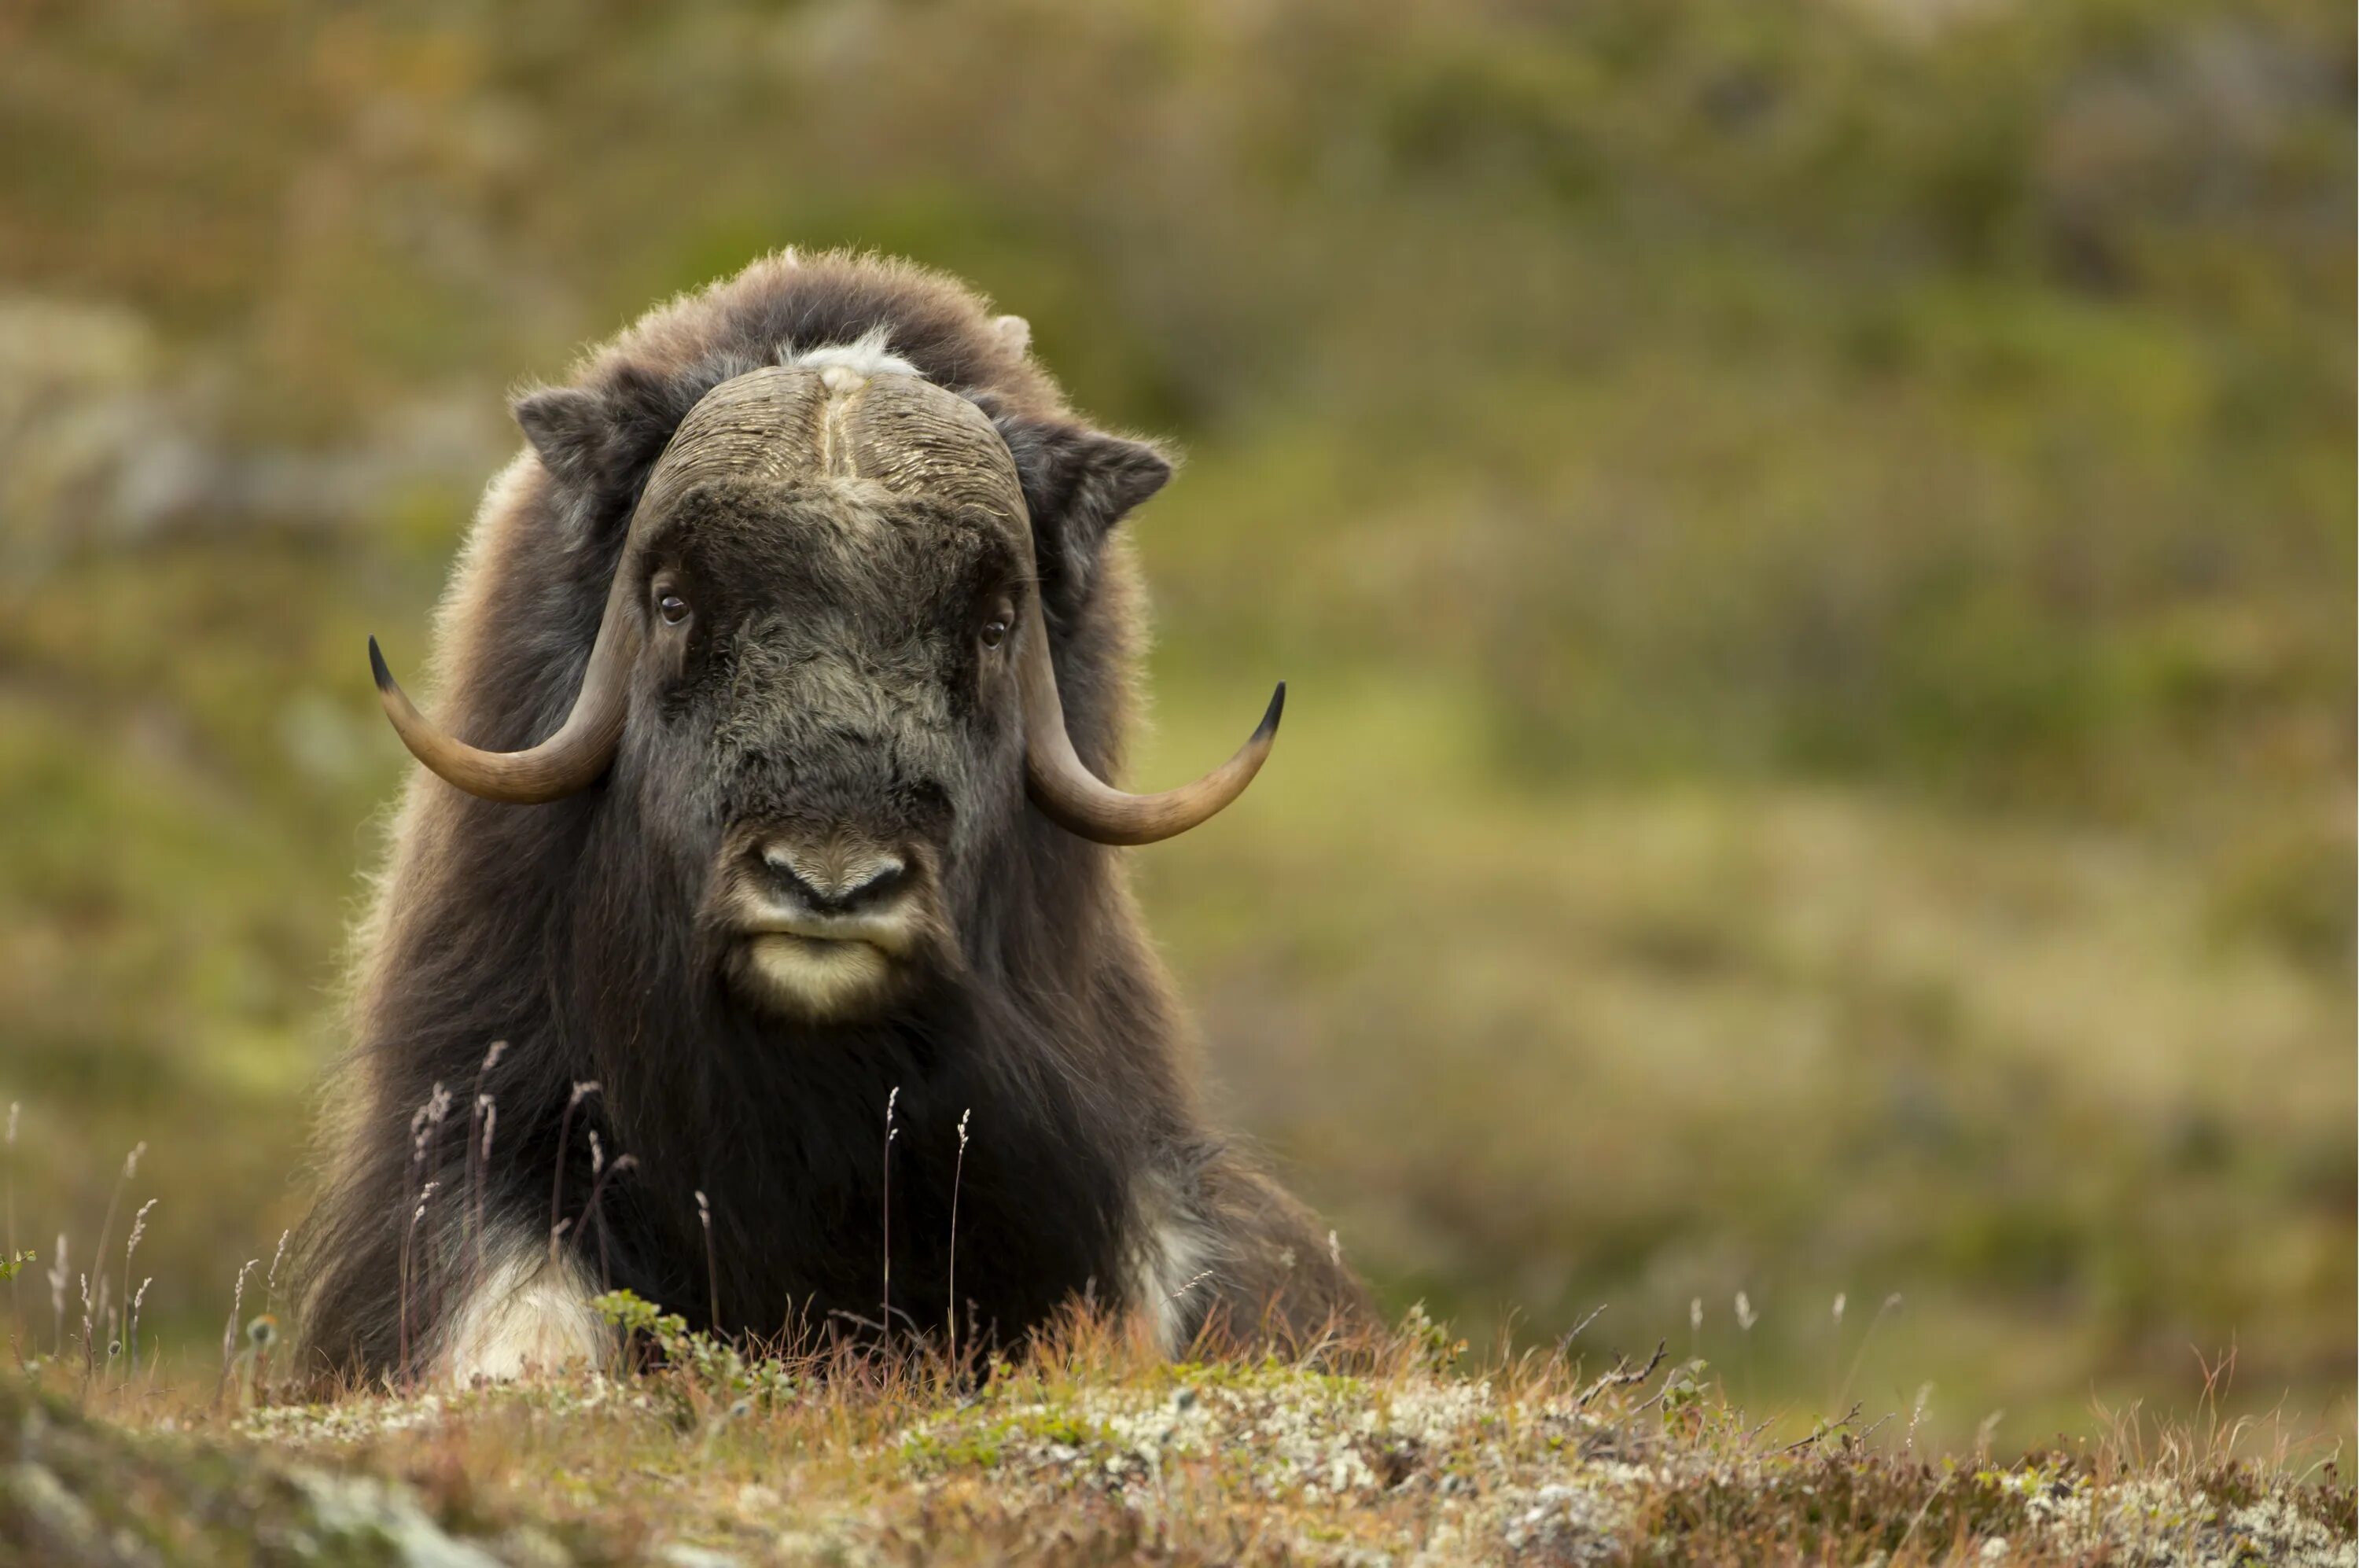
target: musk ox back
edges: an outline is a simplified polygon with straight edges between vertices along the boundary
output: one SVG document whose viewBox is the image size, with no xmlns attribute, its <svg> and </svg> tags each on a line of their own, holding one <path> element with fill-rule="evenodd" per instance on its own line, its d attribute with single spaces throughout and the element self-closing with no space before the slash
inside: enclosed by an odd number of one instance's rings
<svg viewBox="0 0 2359 1568">
<path fill-rule="evenodd" d="M 1025 328 L 945 278 L 876 259 L 785 255 L 658 310 L 587 360 L 574 382 L 517 401 L 528 447 L 491 485 L 439 616 L 433 722 L 411 706 L 371 647 L 387 713 L 419 759 L 361 944 L 346 1060 L 328 1118 L 325 1189 L 304 1232 L 302 1338 L 314 1367 L 374 1375 L 506 1375 L 600 1353 L 592 1294 L 620 1286 L 729 1334 L 860 1324 L 871 1334 L 1019 1336 L 1078 1297 L 1140 1317 L 1174 1351 L 1205 1332 L 1299 1334 L 1360 1310 L 1360 1294 L 1300 1208 L 1200 1122 L 1171 1005 L 1111 847 L 1178 833 L 1235 799 L 1270 749 L 1278 702 L 1235 758 L 1190 787 L 1143 798 L 1115 790 L 1140 605 L 1120 520 L 1169 477 L 1156 450 L 1085 426 L 1027 354 Z"/>
</svg>

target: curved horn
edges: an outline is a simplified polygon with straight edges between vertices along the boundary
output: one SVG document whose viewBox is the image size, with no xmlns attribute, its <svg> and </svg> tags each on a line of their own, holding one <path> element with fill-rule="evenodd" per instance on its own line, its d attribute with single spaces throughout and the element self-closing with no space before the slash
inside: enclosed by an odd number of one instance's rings
<svg viewBox="0 0 2359 1568">
<path fill-rule="evenodd" d="M 420 714 L 392 677 L 374 636 L 368 640 L 372 669 L 385 711 L 407 747 L 425 767 L 457 788 L 484 799 L 511 803 L 541 803 L 576 793 L 595 780 L 611 762 L 623 730 L 632 650 L 637 640 L 636 620 L 625 600 L 631 574 L 618 570 L 574 705 L 557 733 L 527 750 L 503 753 L 481 750 L 445 734 Z"/>
<path fill-rule="evenodd" d="M 638 624 L 630 601 L 636 591 L 633 563 L 639 533 L 639 513 L 634 512 L 573 707 L 559 730 L 534 746 L 516 752 L 492 752 L 472 746 L 445 733 L 421 715 L 394 680 L 373 635 L 368 641 L 372 670 L 385 712 L 406 746 L 423 766 L 453 786 L 484 799 L 509 803 L 543 803 L 585 789 L 612 762 L 626 718 L 629 673 L 638 641 Z"/>
<path fill-rule="evenodd" d="M 1027 775 L 1030 797 L 1047 816 L 1070 832 L 1101 844 L 1128 845 L 1149 844 L 1179 834 L 1203 822 L 1234 800 L 1256 777 L 1270 751 L 1284 706 L 1286 686 L 1281 681 L 1258 726 L 1241 748 L 1223 766 L 1190 784 L 1156 794 L 1134 795 L 1111 788 L 1093 775 L 1077 756 L 1065 725 L 1045 625 L 1036 593 L 1030 606 L 1021 674 L 1027 739 Z"/>
<path fill-rule="evenodd" d="M 575 793 L 593 783 L 613 760 L 625 722 L 630 672 L 641 640 L 644 607 L 636 604 L 644 525 L 668 496 L 711 474 L 750 470 L 777 475 L 808 467 L 817 449 L 810 425 L 828 395 L 818 376 L 773 365 L 734 377 L 710 388 L 676 427 L 633 511 L 574 706 L 560 730 L 533 747 L 511 753 L 486 752 L 461 742 L 427 722 L 394 681 L 373 637 L 370 645 L 373 670 L 386 713 L 408 749 L 427 768 L 463 790 L 489 800 L 517 803 L 547 802 Z"/>
</svg>

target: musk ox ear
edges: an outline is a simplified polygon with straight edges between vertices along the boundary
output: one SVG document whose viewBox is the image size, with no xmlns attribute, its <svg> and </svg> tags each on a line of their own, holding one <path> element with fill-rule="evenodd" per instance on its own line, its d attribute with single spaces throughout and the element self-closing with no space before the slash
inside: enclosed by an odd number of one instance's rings
<svg viewBox="0 0 2359 1568">
<path fill-rule="evenodd" d="M 569 495 L 572 511 L 593 529 L 627 513 L 647 474 L 690 405 L 708 388 L 701 384 L 677 384 L 628 365 L 609 374 L 596 389 L 571 387 L 543 387 L 518 397 L 512 406 L 513 414 L 546 469 Z"/>
<path fill-rule="evenodd" d="M 513 415 L 544 465 L 554 477 L 571 485 L 593 483 L 603 469 L 604 452 L 614 433 L 614 422 L 603 398 L 592 392 L 573 387 L 544 387 L 520 397 L 512 405 Z"/>
<path fill-rule="evenodd" d="M 1123 517 L 1162 488 L 1173 473 L 1171 460 L 1153 446 L 1076 425 L 995 412 L 993 419 L 1011 450 L 1032 521 L 1043 599 L 1053 620 L 1067 621 L 1087 602 L 1106 536 Z"/>
</svg>

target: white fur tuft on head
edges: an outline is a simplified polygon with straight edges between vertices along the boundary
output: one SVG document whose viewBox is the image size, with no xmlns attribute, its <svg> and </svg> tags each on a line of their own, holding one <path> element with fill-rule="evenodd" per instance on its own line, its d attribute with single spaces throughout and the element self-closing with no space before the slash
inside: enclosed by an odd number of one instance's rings
<svg viewBox="0 0 2359 1568">
<path fill-rule="evenodd" d="M 842 390 L 876 375 L 896 374 L 915 376 L 919 374 L 913 363 L 889 351 L 887 329 L 878 325 L 851 343 L 797 349 L 790 344 L 783 345 L 779 364 L 789 368 L 818 370 L 832 389 Z"/>
</svg>

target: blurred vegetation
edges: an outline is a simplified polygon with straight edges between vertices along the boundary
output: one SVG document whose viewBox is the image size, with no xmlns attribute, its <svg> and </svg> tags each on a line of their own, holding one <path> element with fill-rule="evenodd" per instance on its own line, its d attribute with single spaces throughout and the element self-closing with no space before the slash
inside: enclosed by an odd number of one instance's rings
<svg viewBox="0 0 2359 1568">
<path fill-rule="evenodd" d="M 1283 756 L 1243 809 L 1137 863 L 1231 1116 L 1272 1144 L 1394 1303 L 1422 1296 L 1478 1332 L 1553 1336 L 1602 1301 L 1611 1343 L 1693 1342 L 1757 1402 L 1934 1387 L 1928 1423 L 1956 1438 L 2004 1406 L 2003 1443 L 2088 1425 L 2090 1397 L 2186 1410 L 2201 1389 L 2193 1351 L 2238 1354 L 2233 1399 L 2349 1429 L 2354 1369 L 2353 16 L 2321 0 L 1677 0 L 1574 8 L 1496 0 L 687 5 L 35 2 L 0 14 L 0 1094 L 26 1106 L 12 1160 L 20 1238 L 42 1256 L 11 1288 L 46 1343 L 55 1230 L 79 1271 L 131 1145 L 151 1146 L 123 1205 L 162 1194 L 140 1257 L 152 1321 L 201 1354 L 237 1272 L 297 1213 L 306 1093 L 333 1051 L 335 957 L 403 760 L 362 679 L 366 631 L 412 663 L 475 492 L 514 441 L 500 397 L 647 306 L 781 244 L 875 245 L 964 274 L 1021 314 L 1083 408 L 1182 441 L 1190 466 L 1136 527 L 1159 606 L 1158 781 L 1224 747 L 1270 674 L 1296 682 Z"/>
</svg>

